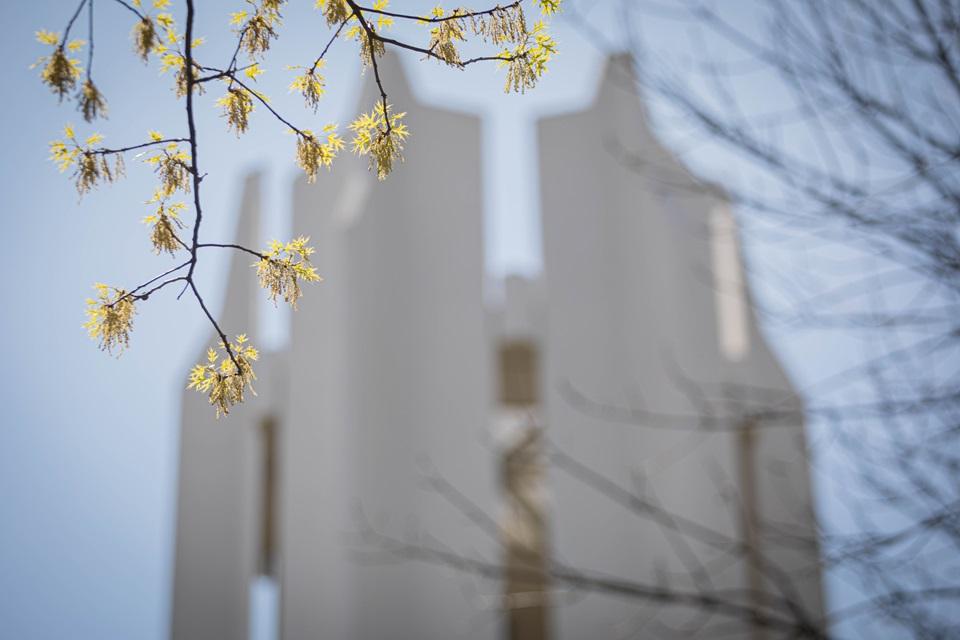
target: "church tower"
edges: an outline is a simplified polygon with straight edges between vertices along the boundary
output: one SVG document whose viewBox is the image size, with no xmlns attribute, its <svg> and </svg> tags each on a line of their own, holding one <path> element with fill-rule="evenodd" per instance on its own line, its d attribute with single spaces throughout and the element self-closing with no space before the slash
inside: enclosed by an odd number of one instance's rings
<svg viewBox="0 0 960 640">
<path fill-rule="evenodd" d="M 171 633 L 175 640 L 202 638 L 249 638 L 251 592 L 259 579 L 272 576 L 275 570 L 276 458 L 274 424 L 283 407 L 282 399 L 286 376 L 279 354 L 263 354 L 256 368 L 261 380 L 257 385 L 258 397 L 235 408 L 227 419 L 216 420 L 205 396 L 188 390 L 183 396 L 173 592 Z M 221 326 L 231 335 L 245 331 L 257 345 L 256 301 L 262 294 L 251 271 L 249 254 L 235 252 L 231 257 L 223 309 L 219 316 Z M 252 174 L 243 185 L 236 237 L 243 246 L 259 246 L 260 177 Z"/>
<path fill-rule="evenodd" d="M 294 229 L 312 237 L 318 270 L 327 281 L 303 298 L 293 316 L 290 352 L 268 359 L 280 369 L 262 377 L 277 384 L 217 423 L 197 394 L 187 394 L 184 407 L 174 597 L 174 638 L 246 638 L 250 584 L 263 572 L 277 585 L 280 636 L 285 640 L 355 639 L 495 638 L 496 624 L 476 624 L 477 607 L 491 610 L 497 587 L 449 569 L 370 555 L 363 531 L 368 527 L 404 542 L 455 541 L 458 551 L 496 557 L 499 544 L 423 482 L 428 472 L 444 478 L 482 509 L 494 512 L 497 480 L 488 437 L 492 393 L 483 310 L 482 217 L 480 122 L 476 117 L 421 105 L 411 92 L 400 60 L 390 53 L 378 62 L 393 106 L 408 113 L 405 122 L 413 133 L 404 150 L 405 162 L 380 184 L 362 161 L 346 155 L 313 186 L 299 179 L 294 187 Z M 256 287 L 246 259 L 232 266 L 224 325 L 249 326 L 253 317 L 247 284 Z M 240 241 L 250 241 L 256 225 L 256 178 L 249 179 L 238 230 Z M 379 98 L 370 79 L 358 109 L 369 110 Z"/>
<path fill-rule="evenodd" d="M 539 124 L 540 174 L 546 281 L 546 423 L 556 452 L 549 485 L 553 502 L 554 557 L 572 566 L 632 580 L 651 587 L 743 589 L 745 606 L 761 607 L 765 594 L 780 593 L 777 572 L 788 571 L 813 621 L 821 616 L 818 558 L 800 402 L 762 336 L 752 312 L 729 204 L 721 189 L 695 179 L 653 136 L 628 55 L 608 59 L 593 104 L 584 111 L 542 119 Z M 613 595 L 576 598 L 555 609 L 561 639 L 630 637 L 630 629 L 654 620 L 678 629 L 691 611 Z M 731 634 L 730 619 L 709 616 L 686 635 L 715 638 L 714 622 Z M 800 551 L 764 522 L 787 527 L 808 545 Z M 758 423 L 756 416 L 772 413 L 792 418 Z M 750 620 L 744 620 L 736 637 L 751 637 Z M 689 536 L 700 530 L 714 532 L 709 536 Z M 624 495 L 639 497 L 625 506 Z"/>
<path fill-rule="evenodd" d="M 495 542 L 428 488 L 423 478 L 432 472 L 444 477 L 484 510 L 493 508 L 496 483 L 484 440 L 489 408 L 488 360 L 484 335 L 480 123 L 477 117 L 422 105 L 411 92 L 398 57 L 387 55 L 378 63 L 392 105 L 405 112 L 411 135 L 404 150 L 405 162 L 381 183 L 362 161 L 345 157 L 314 186 L 298 180 L 294 196 L 294 228 L 309 234 L 317 246 L 317 267 L 326 279 L 321 290 L 312 292 L 293 316 L 289 429 L 281 438 L 283 628 L 285 640 L 387 638 L 417 640 L 428 638 L 494 638 L 490 625 L 477 626 L 475 612 L 485 593 L 478 592 L 474 579 L 448 569 L 386 557 L 364 557 L 362 528 L 368 526 L 404 542 L 446 541 L 465 552 L 496 552 Z M 379 98 L 371 81 L 361 99 L 360 110 L 370 109 Z"/>
</svg>

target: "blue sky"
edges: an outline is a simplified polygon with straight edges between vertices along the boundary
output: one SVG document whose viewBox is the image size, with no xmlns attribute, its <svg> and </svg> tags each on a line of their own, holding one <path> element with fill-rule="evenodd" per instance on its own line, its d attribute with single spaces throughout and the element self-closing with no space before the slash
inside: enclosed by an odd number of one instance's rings
<svg viewBox="0 0 960 640">
<path fill-rule="evenodd" d="M 163 270 L 170 260 L 152 255 L 141 219 L 153 184 L 150 173 L 129 158 L 127 179 L 98 190 L 79 203 L 72 185 L 47 159 L 47 145 L 68 121 L 77 125 L 80 135 L 102 130 L 108 145 L 135 144 L 151 129 L 181 136 L 184 111 L 155 65 L 145 67 L 130 53 L 130 14 L 110 2 L 98 1 L 95 77 L 109 102 L 110 119 L 93 127 L 84 125 L 71 104 L 60 105 L 27 66 L 45 50 L 32 39 L 37 28 L 61 31 L 75 3 L 53 0 L 6 5 L 6 33 L 0 41 L 4 70 L 2 182 L 7 235 L 1 259 L 3 297 L 0 396 L 5 413 L 0 430 L 0 607 L 5 633 L 17 638 L 120 638 L 153 640 L 167 637 L 175 485 L 177 420 L 185 372 L 210 332 L 191 300 L 160 296 L 141 307 L 131 349 L 117 360 L 98 351 L 82 330 L 84 300 L 93 282 L 138 283 Z M 476 112 L 485 118 L 485 192 L 488 204 L 486 242 L 489 271 L 534 273 L 540 267 L 532 121 L 540 114 L 577 108 L 590 100 L 602 60 L 597 50 L 561 21 L 554 28 L 562 53 L 540 87 L 525 96 L 503 96 L 502 75 L 491 66 L 459 72 L 405 57 L 416 93 L 425 101 Z M 252 118 L 251 132 L 239 141 L 227 133 L 210 96 L 199 103 L 202 166 L 210 174 L 204 183 L 205 239 L 229 241 L 242 176 L 255 168 L 267 172 L 270 235 L 287 236 L 288 189 L 297 172 L 293 164 L 293 139 L 265 113 Z M 327 121 L 348 122 L 358 94 L 359 68 L 351 44 L 338 43 L 327 70 L 328 92 L 317 116 L 309 115 L 286 90 L 290 77 L 282 66 L 311 59 L 327 30 L 315 11 L 289 8 L 282 36 L 269 57 L 261 84 L 278 109 L 317 129 Z M 210 40 L 197 54 L 219 62 L 229 56 L 227 14 L 243 5 L 239 1 L 202 0 L 196 30 Z M 225 262 L 213 258 L 199 271 L 199 283 L 217 309 Z M 82 20 L 77 35 L 86 38 Z"/>
</svg>

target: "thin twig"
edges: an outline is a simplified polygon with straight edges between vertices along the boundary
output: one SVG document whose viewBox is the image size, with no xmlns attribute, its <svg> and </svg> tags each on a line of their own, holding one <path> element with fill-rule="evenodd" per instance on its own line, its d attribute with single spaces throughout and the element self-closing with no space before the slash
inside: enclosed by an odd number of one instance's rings
<svg viewBox="0 0 960 640">
<path fill-rule="evenodd" d="M 153 141 L 131 146 L 113 149 L 107 148 L 99 148 L 88 152 L 89 154 L 102 155 L 119 153 L 123 153 L 152 146 L 166 144 L 170 143 L 189 142 L 190 138 L 168 138 L 163 140 Z"/>
<path fill-rule="evenodd" d="M 147 17 L 136 8 L 123 0 L 113 0 L 118 4 L 135 14 L 139 18 L 142 20 Z"/>
<path fill-rule="evenodd" d="M 221 248 L 230 248 L 245 252 L 257 257 L 262 260 L 269 259 L 265 255 L 253 250 L 238 244 L 226 243 L 203 243 L 197 245 L 197 249 L 210 247 Z"/>
<path fill-rule="evenodd" d="M 65 29 L 63 37 L 59 46 L 62 48 L 69 38 L 69 34 L 74 24 L 83 8 L 88 0 L 81 0 L 77 8 L 72 16 L 69 21 Z"/>
</svg>

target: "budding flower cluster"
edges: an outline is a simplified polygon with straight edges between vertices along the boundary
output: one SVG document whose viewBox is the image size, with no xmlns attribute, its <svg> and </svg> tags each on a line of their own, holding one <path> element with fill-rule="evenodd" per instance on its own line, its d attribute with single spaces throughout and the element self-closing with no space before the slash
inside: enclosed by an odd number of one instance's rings
<svg viewBox="0 0 960 640">
<path fill-rule="evenodd" d="M 219 346 L 223 354 L 212 348 L 208 349 L 206 363 L 195 365 L 189 375 L 187 388 L 208 394 L 209 403 L 216 408 L 216 418 L 228 414 L 231 407 L 243 402 L 246 389 L 255 394 L 252 384 L 256 377 L 254 373 L 252 363 L 258 359 L 259 355 L 258 351 L 247 343 L 247 336 L 240 334 L 230 346 L 222 342 Z"/>
<path fill-rule="evenodd" d="M 349 127 L 354 133 L 352 148 L 357 155 L 369 155 L 369 165 L 371 170 L 375 169 L 379 180 L 383 180 L 392 172 L 394 160 L 402 160 L 403 141 L 408 137 L 409 131 L 401 121 L 406 114 L 404 112 L 395 114 L 389 112 L 390 105 L 385 106 L 379 101 L 371 112 L 362 114 Z"/>
<path fill-rule="evenodd" d="M 261 287 L 268 290 L 270 299 L 276 304 L 278 297 L 282 299 L 296 309 L 297 300 L 302 296 L 300 281 L 311 282 L 323 281 L 309 260 L 315 250 L 307 245 L 309 238 L 301 236 L 285 244 L 274 240 L 260 261 L 255 264 Z"/>
<path fill-rule="evenodd" d="M 124 290 L 113 288 L 99 282 L 95 286 L 97 293 L 97 299 L 86 299 L 88 320 L 84 325 L 92 339 L 98 340 L 100 349 L 112 353 L 116 350 L 118 356 L 129 345 L 134 315 L 136 311 L 133 297 Z"/>
</svg>

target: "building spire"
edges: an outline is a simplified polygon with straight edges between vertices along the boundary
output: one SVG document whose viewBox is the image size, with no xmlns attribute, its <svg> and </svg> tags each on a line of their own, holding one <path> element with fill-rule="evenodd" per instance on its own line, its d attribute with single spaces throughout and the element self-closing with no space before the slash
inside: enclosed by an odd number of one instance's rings
<svg viewBox="0 0 960 640">
<path fill-rule="evenodd" d="M 243 332 L 256 338 L 256 282 L 255 275 L 249 265 L 257 259 L 244 251 L 232 251 L 223 308 L 221 315 L 223 329 L 230 336 Z M 257 250 L 260 245 L 259 232 L 260 228 L 261 186 L 261 174 L 252 172 L 245 178 L 242 190 L 237 225 L 233 240 L 238 245 Z"/>
<path fill-rule="evenodd" d="M 389 47 L 385 54 L 377 58 L 377 70 L 384 90 L 387 94 L 387 102 L 398 112 L 409 111 L 416 101 L 413 95 L 409 77 L 399 56 Z M 365 75 L 359 110 L 365 112 L 370 110 L 381 98 L 375 75 L 372 69 L 367 69 Z"/>
</svg>

